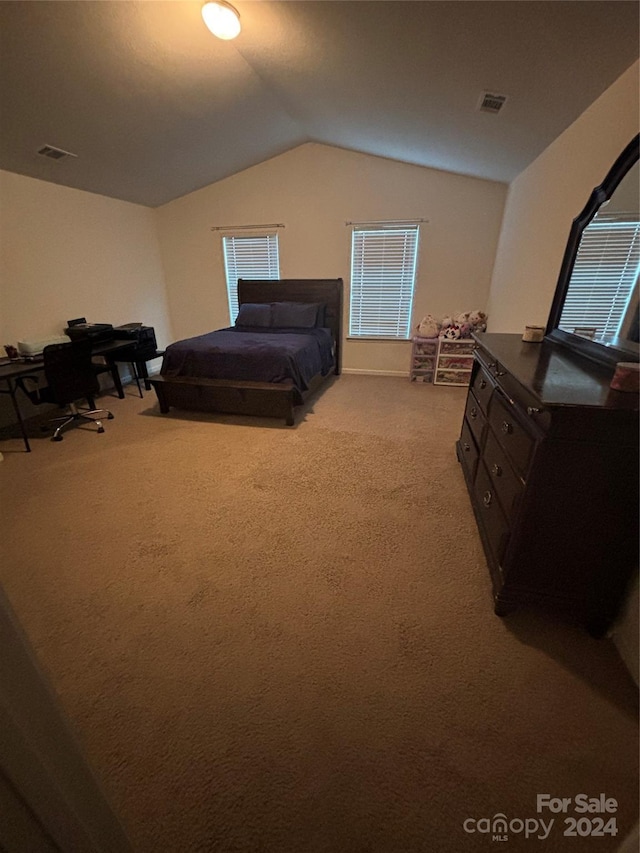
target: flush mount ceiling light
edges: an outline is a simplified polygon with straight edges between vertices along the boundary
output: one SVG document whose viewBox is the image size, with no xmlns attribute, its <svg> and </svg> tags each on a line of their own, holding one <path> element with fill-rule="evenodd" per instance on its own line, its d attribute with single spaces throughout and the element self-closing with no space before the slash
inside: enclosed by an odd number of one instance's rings
<svg viewBox="0 0 640 853">
<path fill-rule="evenodd" d="M 214 2 L 207 2 L 202 8 L 202 16 L 207 27 L 214 35 L 223 40 L 229 40 L 235 38 L 239 33 L 241 29 L 239 14 L 233 6 L 223 0 L 217 0 Z"/>
</svg>

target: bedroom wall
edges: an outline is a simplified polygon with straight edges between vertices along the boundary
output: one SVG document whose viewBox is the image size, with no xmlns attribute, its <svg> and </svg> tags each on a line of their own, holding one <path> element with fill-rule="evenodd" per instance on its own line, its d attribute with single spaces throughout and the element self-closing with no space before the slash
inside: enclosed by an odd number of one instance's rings
<svg viewBox="0 0 640 853">
<path fill-rule="evenodd" d="M 0 342 L 6 343 L 61 334 L 68 318 L 82 315 L 93 321 L 117 324 L 138 320 L 155 327 L 163 345 L 171 338 L 160 253 L 152 209 L 0 170 Z"/>
<path fill-rule="evenodd" d="M 426 218 L 430 221 L 421 228 L 413 326 L 426 313 L 437 315 L 486 307 L 506 192 L 506 185 L 406 164 L 314 143 L 309 143 L 168 204 L 156 210 L 171 315 L 177 339 L 199 334 L 229 324 L 220 234 L 210 230 L 213 225 L 284 223 L 286 227 L 280 231 L 281 277 L 343 277 L 345 284 L 345 335 L 348 319 L 351 232 L 344 221 Z M 410 344 L 405 342 L 345 341 L 343 368 L 408 373 Z"/>
<path fill-rule="evenodd" d="M 546 325 L 547 319 L 572 221 L 582 210 L 593 188 L 600 183 L 619 154 L 638 131 L 639 119 L 639 76 L 640 64 L 636 62 L 525 170 L 510 184 L 498 247 L 489 298 L 489 332 L 519 332 L 527 324 Z"/>
<path fill-rule="evenodd" d="M 153 211 L 146 207 L 116 200 L 0 170 L 0 346 L 24 339 L 37 340 L 61 334 L 69 318 L 85 315 L 89 321 L 119 324 L 138 320 L 155 327 L 159 346 L 165 346 L 172 338 L 165 294 L 164 279 Z M 13 420 L 13 410 L 4 394 L 0 400 L 0 424 Z M 23 412 L 28 415 L 26 399 Z"/>
</svg>

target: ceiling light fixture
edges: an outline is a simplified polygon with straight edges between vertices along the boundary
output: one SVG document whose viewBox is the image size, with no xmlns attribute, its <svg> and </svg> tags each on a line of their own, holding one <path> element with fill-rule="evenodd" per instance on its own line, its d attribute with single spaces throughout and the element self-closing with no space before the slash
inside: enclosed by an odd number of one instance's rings
<svg viewBox="0 0 640 853">
<path fill-rule="evenodd" d="M 239 14 L 235 8 L 224 0 L 215 0 L 215 2 L 206 2 L 202 8 L 202 16 L 207 27 L 214 35 L 223 40 L 229 40 L 234 38 L 240 33 L 241 27 L 239 18 Z"/>
</svg>

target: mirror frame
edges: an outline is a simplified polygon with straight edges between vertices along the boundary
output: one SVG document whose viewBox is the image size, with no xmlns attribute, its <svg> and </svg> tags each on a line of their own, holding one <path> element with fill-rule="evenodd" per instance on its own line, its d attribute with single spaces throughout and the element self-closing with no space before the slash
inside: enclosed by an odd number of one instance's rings
<svg viewBox="0 0 640 853">
<path fill-rule="evenodd" d="M 630 348 L 627 342 L 617 339 L 609 343 L 594 341 L 562 330 L 558 327 L 582 234 L 605 201 L 609 200 L 624 177 L 639 159 L 640 133 L 626 146 L 613 165 L 600 185 L 594 188 L 583 210 L 573 221 L 563 259 L 545 333 L 546 339 L 557 343 L 595 361 L 609 365 L 614 365 L 620 361 L 640 361 L 639 346 Z"/>
</svg>

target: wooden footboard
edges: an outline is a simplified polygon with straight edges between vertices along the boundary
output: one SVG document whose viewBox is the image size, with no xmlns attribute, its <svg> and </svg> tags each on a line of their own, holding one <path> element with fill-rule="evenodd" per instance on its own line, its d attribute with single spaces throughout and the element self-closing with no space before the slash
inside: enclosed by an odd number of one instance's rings
<svg viewBox="0 0 640 853">
<path fill-rule="evenodd" d="M 292 382 L 272 383 L 208 379 L 185 377 L 169 378 L 161 376 L 157 376 L 149 378 L 157 394 L 161 413 L 167 413 L 171 407 L 185 410 L 283 418 L 288 426 L 294 425 L 294 387 Z M 317 377 L 317 381 L 313 381 L 305 397 L 319 386 L 325 377 Z"/>
</svg>

